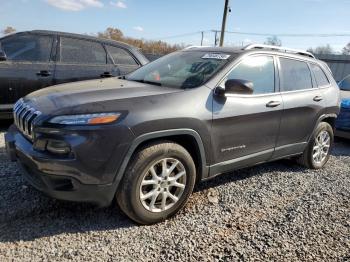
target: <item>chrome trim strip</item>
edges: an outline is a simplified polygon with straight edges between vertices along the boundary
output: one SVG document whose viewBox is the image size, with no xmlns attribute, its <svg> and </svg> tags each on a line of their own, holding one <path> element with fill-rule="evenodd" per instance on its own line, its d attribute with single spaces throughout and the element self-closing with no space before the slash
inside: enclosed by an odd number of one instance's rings
<svg viewBox="0 0 350 262">
<path fill-rule="evenodd" d="M 34 138 L 34 132 L 33 134 L 34 125 L 37 120 L 37 119 L 41 114 L 41 112 L 32 107 L 25 103 L 24 103 L 23 99 L 19 99 L 16 103 L 13 108 L 14 122 L 17 127 L 21 132 L 22 134 L 31 140 L 35 139 Z"/>
</svg>

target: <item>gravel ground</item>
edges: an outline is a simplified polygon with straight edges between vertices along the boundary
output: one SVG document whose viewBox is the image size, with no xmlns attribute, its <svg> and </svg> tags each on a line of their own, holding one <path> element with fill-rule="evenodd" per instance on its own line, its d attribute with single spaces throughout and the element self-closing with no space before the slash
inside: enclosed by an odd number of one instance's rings
<svg viewBox="0 0 350 262">
<path fill-rule="evenodd" d="M 103 209 L 84 204 L 62 202 L 48 198 L 26 184 L 15 164 L 9 162 L 4 153 L 3 129 L 0 133 L 0 261 L 74 260 L 79 261 L 131 261 L 135 260 L 152 261 L 232 261 L 240 260 L 329 261 L 350 261 L 350 141 L 341 140 L 337 142 L 327 167 L 318 171 L 313 171 L 302 168 L 290 161 L 282 161 L 242 170 L 219 177 L 199 185 L 185 208 L 175 218 L 153 226 L 138 226 L 133 223 L 115 206 Z"/>
</svg>

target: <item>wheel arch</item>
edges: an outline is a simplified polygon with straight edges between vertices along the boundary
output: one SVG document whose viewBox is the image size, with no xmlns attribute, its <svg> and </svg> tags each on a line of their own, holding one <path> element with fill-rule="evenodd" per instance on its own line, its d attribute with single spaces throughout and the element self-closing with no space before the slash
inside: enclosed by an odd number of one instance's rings
<svg viewBox="0 0 350 262">
<path fill-rule="evenodd" d="M 171 130 L 166 130 L 153 132 L 141 135 L 134 140 L 131 145 L 123 160 L 121 165 L 115 177 L 114 182 L 117 185 L 119 185 L 125 173 L 125 171 L 134 153 L 140 148 L 146 144 L 159 140 L 165 140 L 174 142 L 179 144 L 185 148 L 191 155 L 195 163 L 197 171 L 197 181 L 207 177 L 208 175 L 208 168 L 206 164 L 206 156 L 203 142 L 199 134 L 195 130 L 189 129 L 173 129 Z"/>
<path fill-rule="evenodd" d="M 322 114 L 318 119 L 312 132 L 309 137 L 308 142 L 313 137 L 311 136 L 315 133 L 315 129 L 316 131 L 318 125 L 322 122 L 326 122 L 326 123 L 330 124 L 334 132 L 336 119 L 337 118 L 337 114 L 333 113 L 330 114 Z"/>
</svg>

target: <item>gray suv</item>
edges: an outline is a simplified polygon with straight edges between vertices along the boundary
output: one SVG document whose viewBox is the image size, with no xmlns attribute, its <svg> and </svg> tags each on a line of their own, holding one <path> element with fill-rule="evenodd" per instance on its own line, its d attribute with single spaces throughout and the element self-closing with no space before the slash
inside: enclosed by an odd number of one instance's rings
<svg viewBox="0 0 350 262">
<path fill-rule="evenodd" d="M 296 158 L 299 163 L 309 168 L 318 169 L 326 165 L 333 142 L 333 131 L 340 104 L 339 90 L 326 64 L 314 58 L 312 54 L 297 50 L 260 45 L 251 45 L 242 49 L 224 48 L 189 48 L 170 54 L 150 63 L 123 77 L 71 83 L 39 90 L 19 100 L 14 107 L 15 124 L 11 126 L 5 137 L 8 154 L 13 161 L 18 160 L 28 181 L 36 188 L 55 198 L 66 200 L 92 202 L 101 206 L 109 205 L 115 198 L 123 211 L 133 220 L 142 224 L 156 223 L 173 215 L 184 206 L 196 183 L 233 170 L 285 158 Z"/>
</svg>

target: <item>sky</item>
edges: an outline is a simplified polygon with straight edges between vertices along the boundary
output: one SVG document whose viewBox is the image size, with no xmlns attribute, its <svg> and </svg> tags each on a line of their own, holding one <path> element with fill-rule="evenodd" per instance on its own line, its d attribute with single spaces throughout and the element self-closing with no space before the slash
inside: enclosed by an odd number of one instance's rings
<svg viewBox="0 0 350 262">
<path fill-rule="evenodd" d="M 214 33 L 209 30 L 220 30 L 224 5 L 224 0 L 0 0 L 0 30 L 8 26 L 14 27 L 19 31 L 38 29 L 57 30 L 66 32 L 95 34 L 104 30 L 108 27 L 115 27 L 121 29 L 124 35 L 152 40 L 162 40 L 172 43 L 181 43 L 195 45 L 200 45 L 201 39 L 200 31 L 204 31 L 204 45 L 214 45 Z M 243 33 L 254 33 L 272 35 L 277 35 L 282 41 L 283 46 L 302 49 L 329 44 L 338 52 L 350 41 L 350 0 L 230 0 L 230 7 L 231 11 L 228 15 L 226 31 L 241 33 L 237 34 L 227 33 L 225 37 L 225 45 L 244 45 L 250 43 L 263 43 L 268 36 L 259 36 Z M 304 36 L 298 37 L 279 36 L 283 34 L 337 34 L 345 36 L 317 37 Z"/>
</svg>

